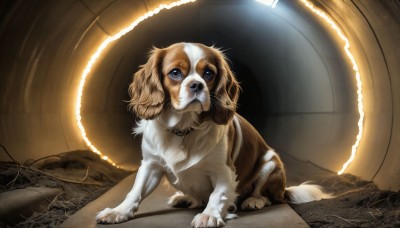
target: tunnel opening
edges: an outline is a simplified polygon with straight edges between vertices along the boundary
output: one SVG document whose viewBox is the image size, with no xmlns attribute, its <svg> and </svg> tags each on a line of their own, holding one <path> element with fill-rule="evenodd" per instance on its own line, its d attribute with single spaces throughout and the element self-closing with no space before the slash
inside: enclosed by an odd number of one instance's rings
<svg viewBox="0 0 400 228">
<path fill-rule="evenodd" d="M 86 83 L 82 105 L 82 116 L 85 127 L 92 142 L 104 151 L 127 150 L 138 149 L 139 142 L 132 139 L 131 130 L 134 125 L 134 117 L 127 110 L 127 88 L 139 66 L 145 63 L 149 50 L 153 47 L 165 47 L 176 42 L 197 42 L 222 48 L 231 62 L 231 66 L 242 86 L 238 112 L 249 120 L 260 132 L 271 146 L 303 160 L 309 160 L 336 172 L 348 157 L 356 135 L 358 118 L 356 86 L 349 63 L 345 59 L 339 45 L 323 26 L 316 22 L 310 24 L 310 16 L 305 13 L 297 13 L 288 6 L 272 10 L 267 7 L 240 1 L 232 3 L 222 2 L 215 4 L 203 2 L 167 10 L 143 22 L 111 46 L 96 65 Z M 137 168 L 140 160 L 140 152 L 131 160 L 132 152 L 120 152 L 121 155 L 113 155 L 118 164 Z M 306 22 L 309 26 L 297 27 L 287 19 L 287 15 Z M 219 12 L 226 12 L 222 16 Z"/>
</svg>

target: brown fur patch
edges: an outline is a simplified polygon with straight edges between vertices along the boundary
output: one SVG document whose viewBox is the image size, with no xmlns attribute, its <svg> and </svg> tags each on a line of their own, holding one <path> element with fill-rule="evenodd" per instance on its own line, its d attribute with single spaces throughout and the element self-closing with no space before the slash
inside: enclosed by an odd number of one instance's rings
<svg viewBox="0 0 400 228">
<path fill-rule="evenodd" d="M 163 60 L 162 67 L 160 70 L 162 72 L 162 76 L 163 86 L 171 101 L 175 106 L 179 106 L 179 93 L 181 86 L 181 82 L 189 73 L 191 67 L 190 65 L 190 61 L 188 57 L 184 51 L 184 45 L 181 43 L 171 45 L 171 46 L 165 49 L 166 54 Z M 174 69 L 179 69 L 184 77 L 179 81 L 173 80 L 167 75 Z"/>
<path fill-rule="evenodd" d="M 160 72 L 160 65 L 162 61 L 164 53 L 163 50 L 158 49 L 154 49 L 150 52 L 150 56 L 148 62 L 140 67 L 140 69 L 134 74 L 132 82 L 129 87 L 130 101 L 129 106 L 136 114 L 136 115 L 142 119 L 153 119 L 157 117 L 161 112 L 163 108 L 164 104 L 165 96 L 163 87 L 160 80 L 161 77 Z"/>
<path fill-rule="evenodd" d="M 239 200 L 242 200 L 246 198 L 253 192 L 258 175 L 263 165 L 267 162 L 263 158 L 267 151 L 271 149 L 253 126 L 249 122 L 239 115 L 238 116 L 243 136 L 243 140 L 238 157 L 235 162 L 236 172 L 239 183 L 237 187 L 237 191 L 239 194 Z M 270 197 L 273 202 L 280 203 L 284 202 L 284 195 L 286 182 L 286 178 L 283 165 L 278 155 L 276 155 L 270 159 L 276 163 L 276 167 L 262 188 L 262 194 Z"/>
<path fill-rule="evenodd" d="M 243 138 L 242 144 L 238 155 L 236 159 L 235 164 L 238 183 L 237 191 L 240 195 L 247 194 L 252 191 L 252 185 L 254 182 L 256 177 L 255 173 L 259 171 L 262 165 L 262 158 L 264 154 L 268 149 L 268 146 L 260 141 L 261 137 L 255 129 L 241 116 L 237 115 L 238 117 L 242 132 Z"/>
</svg>

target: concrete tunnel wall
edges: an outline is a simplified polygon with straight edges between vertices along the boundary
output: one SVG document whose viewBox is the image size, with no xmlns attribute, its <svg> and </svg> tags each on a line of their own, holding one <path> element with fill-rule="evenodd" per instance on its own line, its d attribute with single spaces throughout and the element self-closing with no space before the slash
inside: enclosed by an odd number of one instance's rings
<svg viewBox="0 0 400 228">
<path fill-rule="evenodd" d="M 200 42 L 221 47 L 232 62 L 232 66 L 242 84 L 243 90 L 239 103 L 239 113 L 248 118 L 274 148 L 288 153 L 302 160 L 309 160 L 324 168 L 337 171 L 348 158 L 358 132 L 357 87 L 352 66 L 343 49 L 343 43 L 327 24 L 309 10 L 299 1 L 279 1 L 278 6 L 273 9 L 255 1 L 204 0 L 163 11 L 141 23 L 131 32 L 108 46 L 94 66 L 85 84 L 82 100 L 82 120 L 89 138 L 97 148 L 118 164 L 128 168 L 136 168 L 140 161 L 140 138 L 130 134 L 135 121 L 134 116 L 126 110 L 127 87 L 139 65 L 145 63 L 147 54 L 152 46 L 163 47 L 179 41 Z M 87 149 L 76 123 L 75 114 L 76 95 L 82 72 L 92 55 L 106 38 L 117 33 L 141 15 L 156 8 L 160 3 L 173 1 L 154 0 L 150 1 L 118 0 L 94 1 L 87 0 L 41 1 L 11 1 L 0 2 L 0 124 L 0 141 L 18 161 L 24 161 L 62 152 L 79 149 Z M 374 181 L 382 188 L 396 190 L 400 188 L 400 128 L 399 124 L 400 104 L 400 46 L 400 7 L 398 1 L 322 1 L 317 4 L 338 24 L 349 39 L 351 50 L 358 64 L 363 86 L 365 119 L 363 125 L 364 131 L 355 160 L 346 171 Z M 10 160 L 4 153 L 0 153 L 1 160 Z"/>
</svg>

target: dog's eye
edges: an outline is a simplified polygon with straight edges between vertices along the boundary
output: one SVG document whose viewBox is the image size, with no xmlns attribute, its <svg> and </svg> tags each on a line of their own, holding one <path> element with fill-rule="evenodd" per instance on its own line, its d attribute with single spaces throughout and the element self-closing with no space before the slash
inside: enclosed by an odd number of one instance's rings
<svg viewBox="0 0 400 228">
<path fill-rule="evenodd" d="M 203 78 L 207 81 L 211 81 L 214 77 L 215 75 L 213 71 L 207 68 L 206 68 L 203 74 Z"/>
<path fill-rule="evenodd" d="M 182 72 L 179 69 L 175 68 L 173 69 L 168 73 L 170 74 L 168 74 L 171 79 L 179 81 L 180 80 L 183 78 Z"/>
</svg>

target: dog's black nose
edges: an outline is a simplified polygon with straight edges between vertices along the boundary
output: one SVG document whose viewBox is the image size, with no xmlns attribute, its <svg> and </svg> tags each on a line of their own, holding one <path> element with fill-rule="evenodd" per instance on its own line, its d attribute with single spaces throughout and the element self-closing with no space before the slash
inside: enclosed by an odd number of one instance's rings
<svg viewBox="0 0 400 228">
<path fill-rule="evenodd" d="M 203 90 L 204 86 L 203 83 L 202 83 L 198 81 L 195 81 L 191 83 L 189 87 L 192 92 L 195 93 L 200 91 Z"/>
</svg>

